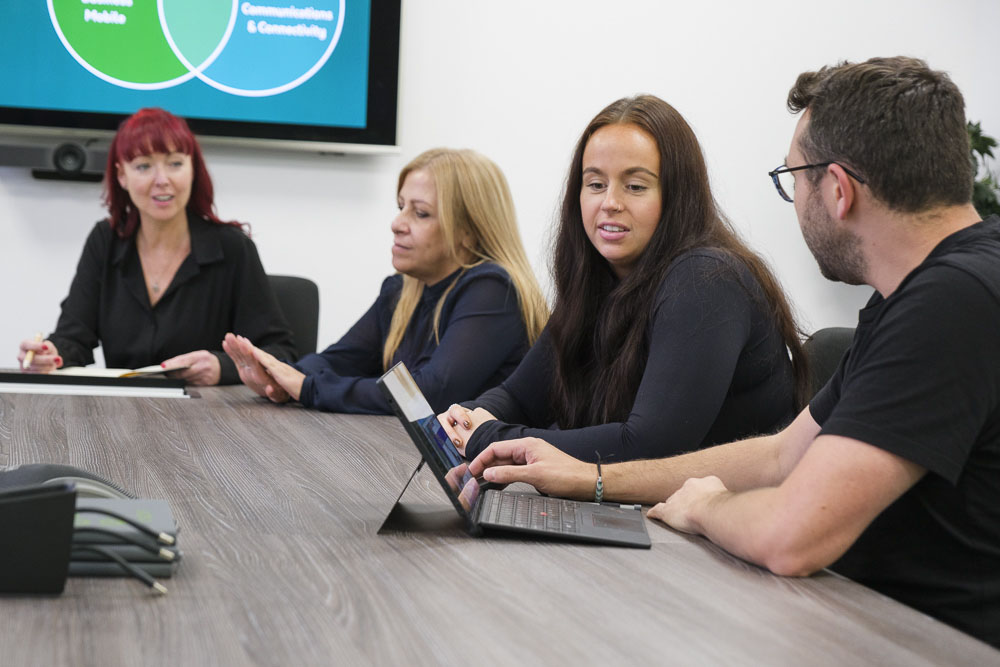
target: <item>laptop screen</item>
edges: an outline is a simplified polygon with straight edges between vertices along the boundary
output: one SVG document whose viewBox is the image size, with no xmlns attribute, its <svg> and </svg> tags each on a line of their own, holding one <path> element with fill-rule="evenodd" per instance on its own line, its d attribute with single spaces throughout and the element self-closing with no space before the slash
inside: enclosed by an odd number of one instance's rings
<svg viewBox="0 0 1000 667">
<path fill-rule="evenodd" d="M 399 362 L 381 377 L 381 382 L 397 405 L 403 419 L 415 426 L 426 436 L 421 443 L 417 443 L 437 476 L 446 484 L 450 496 L 467 512 L 471 514 L 479 497 L 479 483 L 469 474 L 467 464 L 445 433 L 436 416 L 405 366 Z"/>
</svg>

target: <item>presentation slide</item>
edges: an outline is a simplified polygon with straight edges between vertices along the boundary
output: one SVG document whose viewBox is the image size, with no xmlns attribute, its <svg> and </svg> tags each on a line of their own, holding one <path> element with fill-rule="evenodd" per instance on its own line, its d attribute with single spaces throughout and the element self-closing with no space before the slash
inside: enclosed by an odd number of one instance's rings
<svg viewBox="0 0 1000 667">
<path fill-rule="evenodd" d="M 0 62 L 4 62 L 0 107 L 127 115 L 144 106 L 161 106 L 184 117 L 229 121 L 351 128 L 364 128 L 367 116 L 371 6 L 369 1 L 341 0 L 314 0 L 293 4 L 263 0 L 37 0 L 33 2 L 3 2 L 0 11 Z"/>
</svg>

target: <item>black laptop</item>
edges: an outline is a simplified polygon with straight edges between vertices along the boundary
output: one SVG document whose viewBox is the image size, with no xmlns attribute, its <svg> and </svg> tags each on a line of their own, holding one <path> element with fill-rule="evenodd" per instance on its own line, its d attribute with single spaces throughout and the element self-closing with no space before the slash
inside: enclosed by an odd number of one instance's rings
<svg viewBox="0 0 1000 667">
<path fill-rule="evenodd" d="M 485 488 L 469 474 L 466 462 L 446 435 L 436 416 L 405 366 L 400 361 L 379 379 L 378 383 L 410 437 L 431 470 L 459 513 L 465 520 L 467 532 L 477 536 L 492 530 L 513 532 L 575 541 L 647 548 L 651 546 L 643 515 L 639 506 L 575 501 L 522 492 Z"/>
</svg>

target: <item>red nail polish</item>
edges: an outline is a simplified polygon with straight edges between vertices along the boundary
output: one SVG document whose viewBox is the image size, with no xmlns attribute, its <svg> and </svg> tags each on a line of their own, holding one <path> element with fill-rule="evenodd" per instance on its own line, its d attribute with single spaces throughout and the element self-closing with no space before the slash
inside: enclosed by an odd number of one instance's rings
<svg viewBox="0 0 1000 667">
<path fill-rule="evenodd" d="M 165 362 L 163 362 L 160 364 L 161 368 L 165 368 Z"/>
<path fill-rule="evenodd" d="M 47 344 L 42 344 L 41 349 L 42 351 L 46 351 L 49 349 Z"/>
</svg>

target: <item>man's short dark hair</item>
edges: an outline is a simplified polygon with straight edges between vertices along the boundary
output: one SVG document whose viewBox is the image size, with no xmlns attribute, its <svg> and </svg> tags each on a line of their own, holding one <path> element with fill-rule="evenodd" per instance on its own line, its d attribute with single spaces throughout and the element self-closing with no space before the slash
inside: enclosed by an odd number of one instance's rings
<svg viewBox="0 0 1000 667">
<path fill-rule="evenodd" d="M 856 170 L 869 186 L 873 194 L 893 211 L 915 213 L 940 206 L 965 204 L 971 201 L 974 174 L 969 155 L 963 95 L 945 72 L 931 70 L 924 61 L 905 57 L 871 59 L 857 64 L 844 62 L 839 65 L 801 74 L 789 94 L 787 104 L 793 114 L 807 108 L 810 122 L 800 139 L 800 148 L 808 162 L 835 161 Z"/>
</svg>

